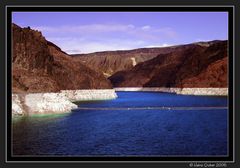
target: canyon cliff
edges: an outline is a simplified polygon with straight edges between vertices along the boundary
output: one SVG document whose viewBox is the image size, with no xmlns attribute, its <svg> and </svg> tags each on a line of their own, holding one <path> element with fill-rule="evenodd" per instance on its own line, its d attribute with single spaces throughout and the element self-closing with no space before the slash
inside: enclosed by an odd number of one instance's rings
<svg viewBox="0 0 240 168">
<path fill-rule="evenodd" d="M 63 51 L 56 45 L 46 40 L 39 31 L 28 28 L 22 28 L 12 23 L 13 42 L 12 65 L 12 81 L 14 93 L 32 92 L 56 92 L 62 90 L 95 89 L 106 89 L 114 87 L 177 87 L 181 88 L 194 87 L 227 87 L 227 41 L 217 41 L 203 42 L 160 48 L 143 48 L 131 50 L 119 51 L 109 51 L 84 54 L 69 55 Z"/>
<path fill-rule="evenodd" d="M 56 92 L 62 90 L 92 89 L 107 89 L 112 88 L 110 81 L 105 78 L 103 74 L 96 72 L 84 65 L 79 61 L 74 59 L 61 50 L 61 49 L 54 44 L 46 40 L 42 33 L 36 30 L 32 30 L 30 27 L 26 28 L 22 28 L 16 25 L 17 24 L 12 24 L 12 89 L 13 93 L 21 93 L 44 92 Z"/>
<path fill-rule="evenodd" d="M 78 54 L 70 55 L 76 60 L 78 60 L 90 68 L 94 70 L 102 73 L 107 77 L 109 77 L 115 73 L 119 71 L 128 70 L 132 68 L 139 63 L 144 62 L 153 58 L 160 54 L 163 54 L 171 52 L 177 49 L 178 48 L 176 45 L 175 47 L 153 48 L 142 48 L 131 50 L 108 51 L 91 53 L 89 54 Z"/>
<path fill-rule="evenodd" d="M 114 86 L 115 87 L 166 87 L 189 88 L 193 87 L 204 88 L 210 87 L 215 88 L 220 88 L 227 87 L 227 41 L 213 41 L 209 42 L 202 42 L 185 45 L 180 46 L 171 52 L 159 55 L 147 61 L 140 63 L 133 67 L 127 70 L 117 72 L 110 77 L 109 78 Z"/>
</svg>

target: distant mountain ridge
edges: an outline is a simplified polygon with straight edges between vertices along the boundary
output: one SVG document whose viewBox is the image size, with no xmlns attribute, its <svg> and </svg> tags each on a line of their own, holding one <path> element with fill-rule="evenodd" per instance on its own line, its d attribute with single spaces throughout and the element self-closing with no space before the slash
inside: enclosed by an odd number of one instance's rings
<svg viewBox="0 0 240 168">
<path fill-rule="evenodd" d="M 108 77 L 119 71 L 130 69 L 139 63 L 142 62 L 149 60 L 155 57 L 160 54 L 163 54 L 171 52 L 175 50 L 176 46 L 172 46 L 174 47 L 154 48 L 142 48 L 130 50 L 109 51 L 98 52 L 87 54 L 76 54 L 70 55 L 76 60 L 78 60 L 90 68 L 94 70 L 102 73 L 107 77 Z"/>
<path fill-rule="evenodd" d="M 86 54 L 72 54 L 71 56 L 76 60 L 78 60 L 90 68 L 94 70 L 102 73 L 107 77 L 109 77 L 119 71 L 129 70 L 135 66 L 139 63 L 147 61 L 152 59 L 160 54 L 166 54 L 168 53 L 181 51 L 182 49 L 187 48 L 191 45 L 195 45 L 204 46 L 206 47 L 216 42 L 218 42 L 218 40 L 214 40 L 216 41 L 202 42 L 198 42 L 190 44 L 177 45 L 173 46 L 166 47 L 144 48 L 135 49 L 131 50 L 127 50 L 107 51 L 97 52 Z"/>
<path fill-rule="evenodd" d="M 177 87 L 181 88 L 188 87 L 227 87 L 227 41 L 223 41 L 215 40 L 217 41 L 195 43 L 186 45 L 178 46 L 174 51 L 164 54 L 160 54 L 152 59 L 138 64 L 134 67 L 130 69 L 123 71 L 117 72 L 110 77 L 109 78 L 114 86 L 115 87 Z"/>
</svg>

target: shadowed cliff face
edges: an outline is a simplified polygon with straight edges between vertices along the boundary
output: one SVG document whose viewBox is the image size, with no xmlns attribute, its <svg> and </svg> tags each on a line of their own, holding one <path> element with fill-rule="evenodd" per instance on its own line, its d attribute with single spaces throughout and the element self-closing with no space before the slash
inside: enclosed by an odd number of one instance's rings
<svg viewBox="0 0 240 168">
<path fill-rule="evenodd" d="M 112 88 L 111 83 L 100 73 L 95 72 L 78 61 L 73 59 L 65 53 L 58 47 L 52 43 L 47 41 L 42 35 L 39 31 L 32 30 L 29 28 L 22 28 L 12 23 L 13 48 L 12 63 L 12 88 L 14 93 L 25 92 L 57 92 L 55 91 L 70 89 L 70 90 L 81 89 L 97 89 Z"/>
<path fill-rule="evenodd" d="M 154 58 L 145 62 L 139 64 L 129 70 L 125 71 L 121 71 L 116 73 L 109 78 L 115 87 L 227 87 L 227 41 L 213 41 L 206 43 L 195 43 L 187 45 L 183 45 L 176 50 L 172 52 L 165 54 L 161 54 Z"/>
</svg>

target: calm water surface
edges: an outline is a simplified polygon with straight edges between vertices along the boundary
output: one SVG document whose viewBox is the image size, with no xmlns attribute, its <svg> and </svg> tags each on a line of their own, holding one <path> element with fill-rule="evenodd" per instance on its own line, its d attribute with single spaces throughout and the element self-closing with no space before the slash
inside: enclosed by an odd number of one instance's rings
<svg viewBox="0 0 240 168">
<path fill-rule="evenodd" d="M 77 109 L 68 114 L 25 117 L 14 119 L 13 126 L 13 155 L 78 155 L 83 156 L 87 155 L 96 156 L 112 155 L 116 156 L 127 155 L 196 155 L 227 155 L 227 109 L 218 107 L 227 107 L 227 97 L 207 96 L 194 96 L 178 95 L 166 93 L 146 92 L 117 92 L 119 99 L 106 101 L 84 102 L 78 106 L 91 109 Z M 157 107 L 180 107 L 183 109 L 163 109 Z M 212 109 L 205 108 L 201 109 L 198 107 L 217 107 Z M 182 107 L 197 107 L 190 110 Z M 157 109 L 147 109 L 153 107 Z M 110 110 L 105 110 L 109 108 L 113 108 Z"/>
</svg>

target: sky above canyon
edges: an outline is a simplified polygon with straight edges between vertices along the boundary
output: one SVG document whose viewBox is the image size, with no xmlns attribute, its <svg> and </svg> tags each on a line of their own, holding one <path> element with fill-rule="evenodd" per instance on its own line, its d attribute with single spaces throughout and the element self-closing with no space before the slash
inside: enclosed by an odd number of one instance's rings
<svg viewBox="0 0 240 168">
<path fill-rule="evenodd" d="M 228 40 L 228 12 L 12 12 L 12 22 L 22 27 L 30 26 L 33 29 L 40 30 L 46 39 L 56 44 L 64 51 L 70 54 L 85 53 L 89 53 L 98 51 L 115 50 L 123 50 L 148 47 L 161 47 L 202 41 L 221 40 Z"/>
</svg>

